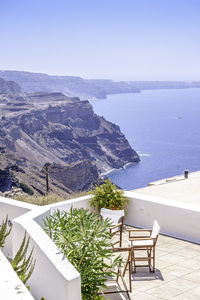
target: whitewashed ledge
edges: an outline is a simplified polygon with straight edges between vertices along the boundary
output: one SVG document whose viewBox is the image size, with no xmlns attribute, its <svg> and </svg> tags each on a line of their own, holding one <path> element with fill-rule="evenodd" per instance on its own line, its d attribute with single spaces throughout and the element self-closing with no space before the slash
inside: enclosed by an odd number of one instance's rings
<svg viewBox="0 0 200 300">
<path fill-rule="evenodd" d="M 1 297 L 0 295 L 1 300 L 34 300 L 34 299 L 28 290 L 24 285 L 15 272 L 7 259 L 1 251 L 0 252 L 0 285 Z"/>
</svg>

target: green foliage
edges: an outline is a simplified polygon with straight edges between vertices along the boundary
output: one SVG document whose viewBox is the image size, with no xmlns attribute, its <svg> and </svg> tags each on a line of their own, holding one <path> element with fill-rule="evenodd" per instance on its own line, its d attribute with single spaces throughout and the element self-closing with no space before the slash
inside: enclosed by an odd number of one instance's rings
<svg viewBox="0 0 200 300">
<path fill-rule="evenodd" d="M 28 246 L 29 248 L 30 236 L 27 240 L 26 238 L 26 234 L 25 232 L 23 240 L 20 247 L 13 260 L 11 264 L 13 268 L 16 272 L 17 274 L 24 284 L 26 284 L 27 281 L 30 277 L 33 272 L 35 265 L 36 260 L 33 261 L 32 252 L 33 254 L 33 247 L 29 254 L 27 258 L 27 256 Z"/>
<path fill-rule="evenodd" d="M 112 254 L 110 235 L 108 228 L 111 225 L 108 219 L 104 221 L 99 219 L 99 217 L 95 214 L 83 209 L 72 209 L 68 212 L 55 211 L 48 219 L 48 217 L 44 220 L 45 230 L 59 248 L 60 248 L 67 258 L 79 272 L 81 276 L 82 300 L 101 299 L 100 296 L 96 296 L 100 288 L 106 287 L 105 284 L 108 276 L 112 276 L 114 273 L 113 268 L 120 265 L 121 261 L 120 257 L 115 258 L 111 263 Z"/>
<path fill-rule="evenodd" d="M 64 194 L 62 197 L 56 194 L 50 193 L 48 195 L 42 196 L 37 196 L 35 193 L 33 196 L 26 194 L 14 196 L 14 199 L 17 200 L 24 202 L 30 203 L 41 206 L 53 203 L 55 203 L 68 200 L 69 199 L 71 199 L 83 196 L 88 194 L 88 192 L 79 192 L 81 193 L 68 194 Z"/>
<path fill-rule="evenodd" d="M 93 194 L 93 198 L 90 201 L 90 205 L 96 208 L 99 212 L 101 208 L 106 208 L 111 209 L 115 208 L 120 209 L 125 209 L 125 211 L 128 204 L 128 199 L 123 195 L 123 191 L 122 190 L 118 190 L 115 184 L 114 184 L 109 180 L 105 180 L 105 183 L 100 186 L 96 186 L 96 187 L 92 192 L 91 190 L 91 194 Z"/>
<path fill-rule="evenodd" d="M 12 228 L 12 224 L 11 226 L 8 230 L 7 226 L 8 228 L 8 214 L 4 222 L 4 220 L 3 220 L 1 225 L 0 226 L 0 247 L 2 250 L 5 244 L 5 241 L 7 237 L 10 233 Z"/>
<path fill-rule="evenodd" d="M 26 184 L 22 182 L 20 182 L 20 187 L 24 193 L 26 193 L 30 195 L 33 195 L 34 193 L 34 191 Z"/>
</svg>

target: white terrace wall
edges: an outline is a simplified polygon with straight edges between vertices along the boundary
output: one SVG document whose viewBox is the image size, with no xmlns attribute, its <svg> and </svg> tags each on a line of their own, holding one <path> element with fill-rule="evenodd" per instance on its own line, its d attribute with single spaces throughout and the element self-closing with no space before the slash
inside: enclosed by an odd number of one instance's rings
<svg viewBox="0 0 200 300">
<path fill-rule="evenodd" d="M 51 212 L 58 209 L 60 210 L 69 211 L 71 207 L 76 208 L 80 208 L 91 209 L 90 206 L 89 201 L 92 197 L 91 195 L 87 195 L 87 196 L 80 197 L 75 199 L 67 200 L 62 202 L 49 205 L 47 206 L 49 207 Z"/>
<path fill-rule="evenodd" d="M 125 192 L 125 194 L 130 200 L 128 208 L 128 214 L 125 219 L 126 224 L 142 228 L 152 228 L 153 221 L 156 219 L 161 227 L 161 233 L 174 237 L 186 240 L 197 243 L 200 243 L 200 207 L 198 206 L 176 201 L 146 195 L 133 192 Z"/>
<path fill-rule="evenodd" d="M 14 219 L 30 211 L 36 207 L 38 206 L 22 202 L 7 198 L 1 197 L 0 198 L 0 222 L 1 224 L 2 220 L 5 220 L 7 215 L 8 215 L 8 219 L 12 221 Z M 7 237 L 6 242 L 4 249 L 4 254 L 5 254 L 11 258 L 13 257 L 12 248 L 12 232 L 11 230 L 11 234 Z"/>
<path fill-rule="evenodd" d="M 13 269 L 10 263 L 1 251 L 0 252 L 0 299 L 3 300 L 35 300 L 21 281 L 14 270 Z"/>
<path fill-rule="evenodd" d="M 33 255 L 36 260 L 36 265 L 33 273 L 27 284 L 31 286 L 31 292 L 35 299 L 40 300 L 42 296 L 49 300 L 53 300 L 57 299 L 62 300 L 81 300 L 81 282 L 79 273 L 76 270 L 58 250 L 55 245 L 45 233 L 41 227 L 42 223 L 42 219 L 50 214 L 50 206 L 41 207 L 5 198 L 0 197 L 0 222 L 8 215 L 13 224 L 12 235 L 9 239 L 9 243 L 6 244 L 6 252 L 13 257 L 21 244 L 25 231 L 27 232 L 27 236 L 30 236 L 30 249 L 34 246 L 34 251 Z M 1 289 L 0 290 L 0 299 L 5 300 L 2 296 Z M 74 202 L 78 204 L 79 200 Z M 0 276 L 2 274 L 0 269 Z"/>
</svg>

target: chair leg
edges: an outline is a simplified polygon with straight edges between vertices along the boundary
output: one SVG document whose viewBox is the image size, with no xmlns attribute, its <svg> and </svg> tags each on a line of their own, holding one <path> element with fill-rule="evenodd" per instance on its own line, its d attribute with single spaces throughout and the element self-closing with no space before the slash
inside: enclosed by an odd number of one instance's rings
<svg viewBox="0 0 200 300">
<path fill-rule="evenodd" d="M 128 264 L 130 268 L 130 263 L 132 260 L 132 256 L 131 258 L 132 254 L 130 253 L 129 253 L 125 266 L 123 273 L 123 277 L 124 277 L 128 266 Z"/>
<path fill-rule="evenodd" d="M 155 271 L 155 247 L 153 247 L 153 274 Z"/>
<path fill-rule="evenodd" d="M 127 269 L 127 267 L 129 263 L 128 258 L 123 272 L 123 275 L 124 277 Z"/>
<path fill-rule="evenodd" d="M 120 241 L 119 246 L 122 247 L 122 225 L 120 225 Z"/>
<path fill-rule="evenodd" d="M 132 291 L 132 285 L 131 281 L 132 269 L 132 263 L 130 260 L 129 265 L 129 287 L 131 293 Z"/>
<path fill-rule="evenodd" d="M 134 266 L 133 272 L 136 273 L 136 261 L 135 263 L 136 259 L 135 261 L 135 254 L 133 249 L 132 258 L 132 259 Z"/>
<path fill-rule="evenodd" d="M 149 271 L 150 273 L 151 271 L 151 255 L 152 249 L 151 248 L 147 248 L 148 261 Z"/>
</svg>

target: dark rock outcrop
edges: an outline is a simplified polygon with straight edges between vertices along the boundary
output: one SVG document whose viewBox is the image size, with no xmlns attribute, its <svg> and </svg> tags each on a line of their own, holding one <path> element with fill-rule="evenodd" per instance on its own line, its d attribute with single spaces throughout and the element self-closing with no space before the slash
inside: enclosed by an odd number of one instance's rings
<svg viewBox="0 0 200 300">
<path fill-rule="evenodd" d="M 19 183 L 17 179 L 9 167 L 6 168 L 1 170 L 0 171 L 0 191 L 3 192 L 11 190 L 14 187 L 19 187 Z"/>
<path fill-rule="evenodd" d="M 88 160 L 84 160 L 67 166 L 65 166 L 58 164 L 54 164 L 56 163 L 49 164 L 49 177 L 63 184 L 66 188 L 70 188 L 70 190 L 74 192 L 88 190 L 94 186 L 94 183 L 97 183 L 98 179 L 98 175 L 97 168 Z"/>
</svg>

